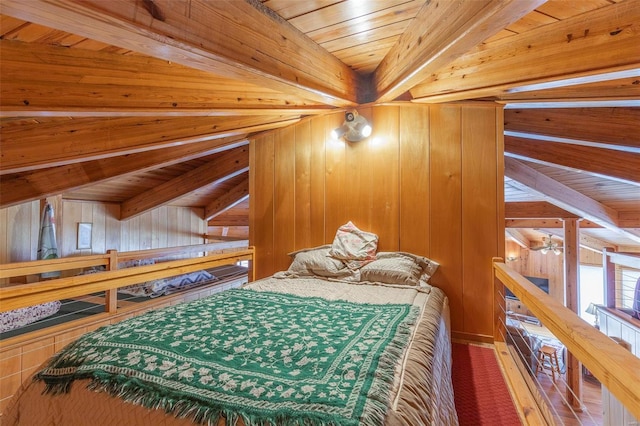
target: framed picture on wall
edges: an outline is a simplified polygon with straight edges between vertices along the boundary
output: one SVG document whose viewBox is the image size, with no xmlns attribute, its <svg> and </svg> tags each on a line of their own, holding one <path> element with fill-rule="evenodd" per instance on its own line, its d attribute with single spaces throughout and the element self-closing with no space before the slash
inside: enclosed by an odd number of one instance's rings
<svg viewBox="0 0 640 426">
<path fill-rule="evenodd" d="M 92 223 L 79 222 L 77 232 L 77 249 L 91 249 L 92 231 Z"/>
</svg>

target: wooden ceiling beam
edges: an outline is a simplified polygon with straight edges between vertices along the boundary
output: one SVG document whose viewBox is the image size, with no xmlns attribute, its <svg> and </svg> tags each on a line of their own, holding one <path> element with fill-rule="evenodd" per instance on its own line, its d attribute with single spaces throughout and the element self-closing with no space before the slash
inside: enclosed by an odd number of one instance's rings
<svg viewBox="0 0 640 426">
<path fill-rule="evenodd" d="M 529 249 L 531 245 L 531 243 L 521 232 L 516 229 L 505 229 L 505 232 L 506 236 L 515 242 L 523 248 Z"/>
<path fill-rule="evenodd" d="M 640 153 L 633 153 L 588 146 L 528 139 L 521 137 L 505 136 L 504 140 L 505 146 L 505 155 L 547 165 L 555 165 L 570 170 L 579 170 L 585 173 L 602 176 L 640 186 Z"/>
<path fill-rule="evenodd" d="M 205 207 L 204 218 L 207 222 L 218 216 L 249 198 L 249 183 L 248 172 L 247 177 L 224 194 L 214 200 Z"/>
<path fill-rule="evenodd" d="M 612 247 L 612 244 L 590 236 L 583 234 L 585 233 L 580 233 L 580 247 L 590 250 L 597 253 L 602 254 L 604 247 Z M 580 229 L 584 228 L 582 220 L 579 224 Z M 614 246 L 614 248 L 618 248 Z"/>
<path fill-rule="evenodd" d="M 376 102 L 390 102 L 409 90 L 413 86 L 462 55 L 486 39 L 496 34 L 506 26 L 516 21 L 542 4 L 545 0 L 509 0 L 498 2 L 483 0 L 465 2 L 437 1 L 426 2 L 410 25 L 380 63 L 374 73 L 375 97 Z"/>
<path fill-rule="evenodd" d="M 347 107 L 359 103 L 358 95 L 364 92 L 360 77 L 351 69 L 257 0 L 238 1 L 170 0 L 154 0 L 153 6 L 162 12 L 162 19 L 155 19 L 145 6 L 149 2 L 131 1 L 72 0 L 45 0 L 3 0 L 3 14 L 82 36 L 105 43 L 230 78 L 249 81 L 255 84 L 334 106 Z"/>
<path fill-rule="evenodd" d="M 579 216 L 562 209 L 546 201 L 540 201 L 538 202 L 509 202 L 505 203 L 505 218 L 510 219 L 528 219 L 553 218 L 557 219 L 568 218 L 578 218 Z"/>
<path fill-rule="evenodd" d="M 560 219 L 505 219 L 505 228 L 520 228 L 543 229 L 563 229 L 563 221 Z M 583 220 L 579 223 L 581 228 L 602 228 L 602 226 L 587 220 Z"/>
<path fill-rule="evenodd" d="M 478 45 L 463 56 L 451 62 L 410 90 L 415 102 L 441 102 L 483 97 L 499 96 L 504 90 L 540 83 L 575 77 L 581 77 L 637 68 L 640 61 L 640 51 L 637 47 L 640 43 L 640 2 L 628 1 L 615 3 L 519 34 Z M 528 96 L 523 92 L 522 97 Z"/>
<path fill-rule="evenodd" d="M 213 154 L 248 144 L 246 140 L 236 137 L 232 137 L 178 146 L 122 156 L 84 162 L 20 173 L 0 176 L 0 185 L 3 189 L 0 201 L 0 208 L 3 208 L 79 189 L 117 177 L 127 176 L 146 171 L 160 168 L 197 158 Z"/>
<path fill-rule="evenodd" d="M 226 78 L 219 78 L 210 73 L 162 60 L 139 55 L 124 55 L 107 52 L 65 48 L 34 43 L 0 40 L 0 55 L 2 62 L 0 69 L 0 117 L 41 116 L 108 117 L 130 116 L 191 116 L 274 115 L 279 114 L 300 115 L 317 114 L 329 111 L 334 108 L 251 84 Z"/>
<path fill-rule="evenodd" d="M 151 210 L 162 206 L 203 187 L 224 181 L 249 171 L 249 151 L 248 146 L 242 146 L 226 152 L 215 160 L 187 172 L 182 175 L 135 196 L 121 203 L 121 215 L 120 220 L 127 220 Z"/>
<path fill-rule="evenodd" d="M 249 226 L 249 220 L 248 215 L 232 214 L 225 214 L 216 217 L 209 222 L 208 227 L 230 227 Z M 221 237 L 218 236 L 214 236 L 210 239 L 220 239 Z M 231 237 L 231 239 L 237 239 L 232 237 Z M 224 239 L 226 237 L 222 237 Z"/>
<path fill-rule="evenodd" d="M 557 82 L 558 87 L 544 88 L 537 90 L 518 91 L 518 90 L 505 91 L 497 95 L 497 101 L 503 103 L 515 104 L 522 103 L 541 103 L 563 101 L 567 102 L 572 101 L 595 101 L 628 100 L 632 101 L 640 99 L 640 87 L 637 83 L 639 76 L 632 76 L 624 78 L 593 82 L 586 82 L 578 84 L 566 85 L 569 83 L 561 81 Z M 598 75 L 606 78 L 607 74 Z"/>
<path fill-rule="evenodd" d="M 22 126 L 0 129 L 0 151 L 2 151 L 2 161 L 0 165 L 0 175 L 15 173 L 102 159 L 194 143 L 236 136 L 243 136 L 249 133 L 282 127 L 298 122 L 298 118 L 255 116 L 257 117 L 202 117 L 180 118 L 173 117 L 142 120 L 138 117 L 126 117 L 98 120 L 86 118 L 63 121 L 59 120 L 46 121 L 27 126 Z"/>
<path fill-rule="evenodd" d="M 617 211 L 588 197 L 581 193 L 558 182 L 513 158 L 505 157 L 505 175 L 514 180 L 521 183 L 553 204 L 563 209 L 601 225 L 637 242 L 640 242 L 640 232 L 629 229 L 621 229 Z"/>
<path fill-rule="evenodd" d="M 621 227 L 628 228 L 640 228 L 640 209 L 633 211 L 619 211 L 619 222 Z"/>
<path fill-rule="evenodd" d="M 504 127 L 506 132 L 518 132 L 537 135 L 542 135 L 565 139 L 579 144 L 599 146 L 603 148 L 616 149 L 623 151 L 632 152 L 631 148 L 635 148 L 635 152 L 640 152 L 640 108 L 581 108 L 539 109 L 520 109 L 516 107 L 504 109 Z M 636 85 L 640 91 L 640 85 Z"/>
</svg>

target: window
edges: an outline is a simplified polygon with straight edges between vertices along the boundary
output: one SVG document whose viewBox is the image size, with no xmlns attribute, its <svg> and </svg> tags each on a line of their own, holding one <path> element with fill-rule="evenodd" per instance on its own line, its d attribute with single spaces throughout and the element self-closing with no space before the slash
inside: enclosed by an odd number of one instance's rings
<svg viewBox="0 0 640 426">
<path fill-rule="evenodd" d="M 640 275 L 640 271 L 625 268 L 621 268 L 621 282 L 619 283 L 619 287 L 621 290 L 621 300 L 617 304 L 619 307 L 627 309 L 632 309 L 635 295 L 635 289 L 636 283 Z"/>
<path fill-rule="evenodd" d="M 592 324 L 595 324 L 595 316 L 585 312 L 587 309 L 590 303 L 599 304 L 604 304 L 604 286 L 603 269 L 602 267 L 594 266 L 580 265 L 579 306 L 579 316 L 586 321 Z"/>
</svg>

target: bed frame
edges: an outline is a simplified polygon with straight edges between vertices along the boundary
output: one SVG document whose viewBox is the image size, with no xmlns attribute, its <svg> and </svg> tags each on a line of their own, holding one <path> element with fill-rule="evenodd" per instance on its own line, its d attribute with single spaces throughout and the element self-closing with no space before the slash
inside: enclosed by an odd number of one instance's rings
<svg viewBox="0 0 640 426">
<path fill-rule="evenodd" d="M 119 253 L 113 249 L 106 254 L 14 263 L 0 265 L 0 281 L 4 282 L 17 277 L 28 280 L 44 272 L 61 271 L 62 278 L 44 281 L 0 287 L 0 313 L 49 301 L 78 297 L 103 292 L 104 312 L 9 338 L 0 341 L 0 412 L 4 411 L 11 397 L 23 381 L 30 377 L 37 368 L 53 354 L 88 331 L 138 315 L 147 311 L 205 297 L 230 286 L 234 283 L 215 282 L 146 301 L 118 306 L 117 291 L 120 287 L 226 265 L 232 265 L 242 261 L 249 261 L 248 281 L 254 281 L 254 249 L 244 241 L 228 242 Z M 156 264 L 118 269 L 118 263 L 152 258 Z M 105 268 L 105 272 L 82 275 L 64 276 L 71 273 L 101 266 Z"/>
</svg>

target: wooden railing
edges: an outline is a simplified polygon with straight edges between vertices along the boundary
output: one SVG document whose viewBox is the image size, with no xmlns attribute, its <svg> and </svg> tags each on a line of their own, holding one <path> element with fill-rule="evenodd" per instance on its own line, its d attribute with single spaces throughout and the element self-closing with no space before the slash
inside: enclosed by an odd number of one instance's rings
<svg viewBox="0 0 640 426">
<path fill-rule="evenodd" d="M 591 373 L 636 417 L 640 419 L 640 360 L 622 347 L 616 344 L 608 337 L 580 318 L 573 312 L 538 288 L 521 275 L 510 268 L 498 258 L 493 260 L 494 275 L 498 283 L 504 284 L 566 347 L 568 351 L 578 358 Z M 504 310 L 497 304 L 495 341 L 503 341 L 505 318 Z M 501 292 L 496 285 L 496 295 Z"/>
<path fill-rule="evenodd" d="M 209 244 L 130 252 L 120 254 L 114 250 L 104 255 L 85 256 L 16 263 L 0 265 L 0 278 L 8 278 L 54 271 L 62 271 L 99 266 L 105 266 L 106 271 L 100 273 L 67 277 L 0 288 L 0 312 L 16 309 L 50 301 L 81 296 L 101 291 L 114 292 L 121 287 L 196 271 L 246 260 L 253 261 L 254 248 L 240 249 L 228 252 L 163 262 L 132 268 L 116 269 L 119 262 L 135 259 L 151 258 L 155 259 L 178 254 L 208 253 L 232 248 L 234 244 L 226 242 Z"/>
</svg>

